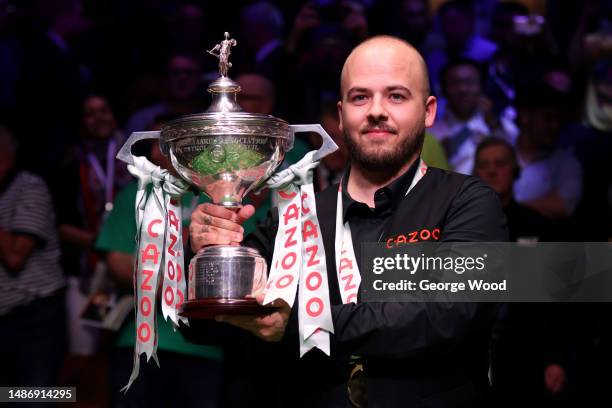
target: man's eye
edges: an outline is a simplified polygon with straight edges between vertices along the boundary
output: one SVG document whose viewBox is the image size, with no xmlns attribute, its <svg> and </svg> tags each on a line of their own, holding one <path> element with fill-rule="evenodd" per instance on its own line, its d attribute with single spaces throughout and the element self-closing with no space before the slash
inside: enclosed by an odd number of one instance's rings
<svg viewBox="0 0 612 408">
<path fill-rule="evenodd" d="M 398 93 L 394 93 L 390 95 L 390 99 L 397 102 L 402 101 L 406 99 L 404 96 L 404 95 Z"/>
<path fill-rule="evenodd" d="M 367 99 L 366 95 L 361 94 L 359 95 L 355 95 L 351 98 L 353 102 L 362 102 L 366 100 Z"/>
</svg>

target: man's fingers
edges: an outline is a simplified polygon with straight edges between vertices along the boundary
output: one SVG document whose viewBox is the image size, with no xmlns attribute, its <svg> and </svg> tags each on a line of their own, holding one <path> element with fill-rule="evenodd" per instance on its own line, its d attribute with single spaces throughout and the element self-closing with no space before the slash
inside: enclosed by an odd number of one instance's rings
<svg viewBox="0 0 612 408">
<path fill-rule="evenodd" d="M 205 203 L 197 207 L 195 211 L 192 214 L 192 221 L 201 224 L 215 225 L 219 227 L 233 230 L 241 233 L 243 230 L 241 226 L 236 224 L 241 224 L 255 213 L 255 207 L 251 205 L 246 205 L 242 207 L 237 211 L 233 210 L 209 203 Z"/>
<path fill-rule="evenodd" d="M 236 222 L 237 220 L 236 212 L 224 207 L 210 203 L 206 203 L 199 205 L 194 213 L 211 216 L 231 221 Z"/>
<path fill-rule="evenodd" d="M 241 224 L 255 214 L 255 207 L 249 204 L 244 206 L 237 212 L 235 214 L 237 217 L 237 222 Z"/>
<path fill-rule="evenodd" d="M 255 322 L 262 328 L 274 326 L 276 321 L 281 318 L 277 311 L 273 313 L 268 315 L 257 317 L 255 318 Z"/>
<path fill-rule="evenodd" d="M 233 221 L 222 218 L 217 217 L 207 214 L 200 212 L 196 212 L 192 217 L 192 225 L 214 226 L 215 227 L 240 233 L 244 233 L 244 229 L 237 223 Z"/>
</svg>

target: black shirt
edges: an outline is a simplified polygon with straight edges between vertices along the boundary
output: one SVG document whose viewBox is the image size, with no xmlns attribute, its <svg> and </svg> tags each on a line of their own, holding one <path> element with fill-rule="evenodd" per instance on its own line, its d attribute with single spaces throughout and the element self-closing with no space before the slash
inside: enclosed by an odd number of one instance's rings
<svg viewBox="0 0 612 408">
<path fill-rule="evenodd" d="M 352 239 L 354 244 L 355 257 L 360 268 L 361 262 L 362 244 L 372 242 L 381 242 L 389 221 L 393 213 L 405 195 L 413 179 L 419 164 L 419 160 L 416 160 L 405 173 L 388 185 L 377 190 L 374 196 L 374 208 L 370 208 L 367 204 L 360 202 L 354 200 L 348 192 L 348 181 L 350 170 L 349 168 L 342 180 L 343 216 L 343 222 L 348 221 L 350 226 Z"/>
</svg>

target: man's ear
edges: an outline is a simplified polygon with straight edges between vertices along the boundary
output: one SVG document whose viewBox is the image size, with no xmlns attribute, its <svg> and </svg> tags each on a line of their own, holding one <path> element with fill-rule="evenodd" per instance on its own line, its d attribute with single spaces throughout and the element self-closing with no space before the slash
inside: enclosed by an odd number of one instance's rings
<svg viewBox="0 0 612 408">
<path fill-rule="evenodd" d="M 343 126 L 342 107 L 342 101 L 338 101 L 337 104 L 337 108 L 339 123 L 339 129 L 342 133 L 343 131 Z"/>
<path fill-rule="evenodd" d="M 437 99 L 433 96 L 429 96 L 426 101 L 425 108 L 425 127 L 430 128 L 434 123 L 436 115 L 437 109 Z"/>
</svg>

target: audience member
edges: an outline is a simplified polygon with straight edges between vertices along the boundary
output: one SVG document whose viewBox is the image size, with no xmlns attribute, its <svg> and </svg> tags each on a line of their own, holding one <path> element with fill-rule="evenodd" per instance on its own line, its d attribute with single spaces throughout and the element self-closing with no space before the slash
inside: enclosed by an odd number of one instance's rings
<svg viewBox="0 0 612 408">
<path fill-rule="evenodd" d="M 440 35 L 433 30 L 433 21 L 431 13 L 429 0 L 403 0 L 395 4 L 395 8 L 390 11 L 392 18 L 397 19 L 397 25 L 394 29 L 396 35 L 404 39 L 410 43 L 424 55 L 430 54 L 434 49 L 442 47 L 442 39 Z"/>
<path fill-rule="evenodd" d="M 283 16 L 278 8 L 269 2 L 259 1 L 244 8 L 242 12 L 242 35 L 246 46 L 242 48 L 242 52 L 247 51 L 253 53 L 253 70 L 269 78 L 275 83 L 285 73 L 281 71 L 285 66 L 284 61 L 285 57 L 283 40 L 284 22 Z"/>
<path fill-rule="evenodd" d="M 295 119 L 297 110 L 294 101 L 296 96 L 295 89 L 295 82 L 296 60 L 295 55 L 287 51 L 287 47 L 284 38 L 284 17 L 276 5 L 263 1 L 258 1 L 244 8 L 242 12 L 240 36 L 243 42 L 236 49 L 237 58 L 235 76 L 239 73 L 256 73 L 265 77 L 273 83 L 276 89 L 277 110 L 276 114 L 288 119 Z"/>
<path fill-rule="evenodd" d="M 440 94 L 441 90 L 438 82 L 442 68 L 451 60 L 462 57 L 471 59 L 481 63 L 489 61 L 497 51 L 497 45 L 491 41 L 475 33 L 475 18 L 473 6 L 470 2 L 459 0 L 451 0 L 443 4 L 438 11 L 440 25 L 444 40 L 443 46 L 425 55 L 433 87 L 432 88 L 436 94 Z"/>
<path fill-rule="evenodd" d="M 36 34 L 28 44 L 22 65 L 23 69 L 17 85 L 19 120 L 20 127 L 18 137 L 24 142 L 36 147 L 23 151 L 24 155 L 20 158 L 26 167 L 40 174 L 48 181 L 59 171 L 59 164 L 70 148 L 78 140 L 78 127 L 81 104 L 87 91 L 90 78 L 88 69 L 81 64 L 72 47 L 75 40 L 87 30 L 89 22 L 84 15 L 83 7 L 80 0 L 51 0 L 38 2 L 38 13 L 45 31 Z"/>
<path fill-rule="evenodd" d="M 430 131 L 443 144 L 451 166 L 455 171 L 466 174 L 470 174 L 474 166 L 474 156 L 477 144 L 486 137 L 495 136 L 514 144 L 518 131 L 513 122 L 503 117 L 499 117 L 494 113 L 492 103 L 482 92 L 483 80 L 480 66 L 475 61 L 467 59 L 458 59 L 448 63 L 441 72 L 441 79 L 442 91 L 445 99 L 441 104 L 436 121 Z"/>
<path fill-rule="evenodd" d="M 331 99 L 337 95 L 340 86 L 338 74 L 341 70 L 343 62 L 350 52 L 354 45 L 349 34 L 339 27 L 332 25 L 321 25 L 309 33 L 309 45 L 301 56 L 297 72 L 298 78 L 297 94 L 294 98 L 294 103 L 299 106 L 301 120 L 312 122 L 320 116 L 320 101 Z"/>
<path fill-rule="evenodd" d="M 575 210 L 582 196 L 582 171 L 579 163 L 571 151 L 559 147 L 557 142 L 561 123 L 561 108 L 564 102 L 560 94 L 547 87 L 542 87 L 523 91 L 517 98 L 518 121 L 520 133 L 516 143 L 518 159 L 521 169 L 521 174 L 514 186 L 516 200 L 535 210 L 549 219 L 560 219 L 569 217 Z"/>
<path fill-rule="evenodd" d="M 560 145 L 573 150 L 583 169 L 583 199 L 577 209 L 575 216 L 580 233 L 580 240 L 589 241 L 609 241 L 612 237 L 612 173 L 609 160 L 612 155 L 612 57 L 603 60 L 594 66 L 588 79 L 583 116 L 583 120 L 570 123 L 561 130 Z"/>
<path fill-rule="evenodd" d="M 489 37 L 498 44 L 498 49 L 488 66 L 488 74 L 484 89 L 486 94 L 493 100 L 494 110 L 497 114 L 502 114 L 511 119 L 515 119 L 516 113 L 513 105 L 516 94 L 516 80 L 514 70 L 520 48 L 521 40 L 515 21 L 516 17 L 527 16 L 529 12 L 526 6 L 517 2 L 510 1 L 496 4 L 493 14 Z"/>
<path fill-rule="evenodd" d="M 476 149 L 473 174 L 479 177 L 493 188 L 499 196 L 506 215 L 510 241 L 525 241 L 529 242 L 544 241 L 555 241 L 551 233 L 549 222 L 541 215 L 530 208 L 516 202 L 514 198 L 513 184 L 520 176 L 521 172 L 513 146 L 504 139 L 494 138 L 487 138 L 482 141 Z"/>
<path fill-rule="evenodd" d="M 128 170 L 115 157 L 124 140 L 123 134 L 118 130 L 113 111 L 105 97 L 94 95 L 84 99 L 82 111 L 81 140 L 73 149 L 63 163 L 61 174 L 53 183 L 53 192 L 57 208 L 59 231 L 62 247 L 62 264 L 69 279 L 68 301 L 69 309 L 70 351 L 76 355 L 95 355 L 97 334 L 94 330 L 82 326 L 79 319 L 81 311 L 104 273 L 104 265 L 92 248 L 102 221 L 112 208 L 115 192 L 130 180 Z"/>
<path fill-rule="evenodd" d="M 566 373 L 567 357 L 564 353 L 563 325 L 560 316 L 564 309 L 556 304 L 520 303 L 509 303 L 502 306 L 494 334 L 492 348 L 492 374 L 495 405 L 501 407 L 512 407 L 528 398 L 532 403 L 545 404 L 553 402 L 555 396 L 565 390 L 567 381 Z M 503 139 L 495 138 L 487 138 L 480 143 L 476 151 L 474 173 L 493 188 L 498 193 L 506 215 L 510 241 L 517 242 L 557 241 L 557 235 L 554 230 L 554 224 L 535 211 L 515 201 L 513 195 L 513 182 L 520 177 L 520 169 L 513 146 Z M 515 392 L 518 386 L 522 391 L 520 395 Z"/>
<path fill-rule="evenodd" d="M 153 125 L 156 117 L 160 115 L 174 115 L 189 114 L 199 112 L 203 110 L 202 93 L 202 87 L 200 83 L 200 76 L 201 72 L 200 65 L 197 59 L 193 57 L 185 55 L 175 54 L 168 60 L 165 83 L 165 87 L 160 101 L 150 106 L 141 109 L 132 114 L 128 120 L 125 129 L 127 134 L 145 129 L 150 129 Z"/>
<path fill-rule="evenodd" d="M 305 2 L 298 12 L 295 18 L 294 23 L 288 37 L 287 46 L 288 51 L 292 53 L 299 53 L 299 50 L 307 38 L 309 34 L 322 26 L 334 26 L 346 32 L 353 37 L 352 42 L 358 42 L 367 38 L 369 31 L 369 25 L 364 6 L 358 1 L 349 1 L 344 0 L 340 1 L 321 2 L 318 4 L 314 2 Z"/>
<path fill-rule="evenodd" d="M 46 184 L 40 177 L 19 168 L 16 164 L 17 142 L 9 130 L 0 125 L 0 325 L 2 332 L 0 339 L 0 385 L 5 386 L 21 386 L 40 387 L 57 385 L 65 348 L 65 317 L 64 288 L 66 283 L 59 262 L 59 245 L 51 196 Z"/>
<path fill-rule="evenodd" d="M 257 74 L 243 74 L 236 77 L 235 81 L 240 85 L 241 89 L 237 98 L 239 105 L 246 111 L 252 113 L 257 113 L 271 115 L 275 113 L 274 109 L 276 101 L 276 93 L 274 84 L 264 76 Z"/>
</svg>

